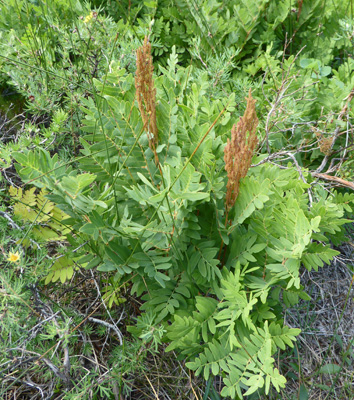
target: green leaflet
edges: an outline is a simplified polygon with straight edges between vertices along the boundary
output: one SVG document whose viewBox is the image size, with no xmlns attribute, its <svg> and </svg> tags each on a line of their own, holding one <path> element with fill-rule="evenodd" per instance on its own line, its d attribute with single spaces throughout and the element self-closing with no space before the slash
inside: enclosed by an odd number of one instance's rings
<svg viewBox="0 0 354 400">
<path fill-rule="evenodd" d="M 73 177 L 71 176 L 67 177 L 65 176 L 62 180 L 60 186 L 63 190 L 64 191 L 72 197 L 75 198 L 82 192 L 84 188 L 88 187 L 96 178 L 96 175 L 88 174 L 84 174 Z"/>
<path fill-rule="evenodd" d="M 245 177 L 242 181 L 240 188 L 240 193 L 237 199 L 234 207 L 235 209 L 235 223 L 240 224 L 244 222 L 247 218 L 251 216 L 256 209 L 262 209 L 272 193 L 270 189 L 270 182 L 268 179 L 262 180 L 261 186 L 258 181 L 252 177 Z"/>
<path fill-rule="evenodd" d="M 72 259 L 66 256 L 64 256 L 57 259 L 52 266 L 46 278 L 45 279 L 45 284 L 47 284 L 52 281 L 53 282 L 55 282 L 59 280 L 59 278 L 62 283 L 64 283 L 72 278 L 74 271 L 76 268 Z"/>
<path fill-rule="evenodd" d="M 20 188 L 16 188 L 11 186 L 9 190 L 9 194 L 15 201 L 13 208 L 14 215 L 21 219 L 24 222 L 33 224 L 32 232 L 36 240 L 44 241 L 65 240 L 65 236 L 69 231 L 68 227 L 61 222 L 68 216 L 64 212 L 54 205 L 47 197 L 48 193 L 43 187 L 38 194 L 35 193 L 36 189 L 35 187 L 24 191 Z"/>
</svg>

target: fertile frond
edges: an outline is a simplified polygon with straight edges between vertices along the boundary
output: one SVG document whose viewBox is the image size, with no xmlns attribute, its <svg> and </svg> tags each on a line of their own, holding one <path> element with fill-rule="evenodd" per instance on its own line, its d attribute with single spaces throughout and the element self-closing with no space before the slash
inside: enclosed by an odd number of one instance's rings
<svg viewBox="0 0 354 400">
<path fill-rule="evenodd" d="M 158 133 L 156 119 L 156 89 L 154 88 L 153 71 L 153 65 L 151 53 L 151 43 L 149 43 L 148 38 L 145 37 L 143 46 L 137 50 L 137 66 L 135 82 L 136 92 L 136 96 L 139 108 L 142 118 L 144 126 L 144 129 L 148 131 L 149 144 L 150 148 L 154 151 L 156 156 L 156 149 L 158 142 Z"/>
<path fill-rule="evenodd" d="M 244 115 L 240 119 L 236 126 L 234 124 L 231 132 L 231 140 L 228 139 L 224 152 L 225 168 L 227 172 L 228 178 L 226 200 L 226 205 L 227 209 L 231 208 L 235 202 L 239 192 L 239 183 L 240 179 L 245 177 L 250 166 L 253 154 L 258 142 L 256 131 L 258 124 L 258 120 L 255 109 L 256 100 L 252 98 L 251 91 L 250 89 L 247 101 L 247 106 Z"/>
</svg>

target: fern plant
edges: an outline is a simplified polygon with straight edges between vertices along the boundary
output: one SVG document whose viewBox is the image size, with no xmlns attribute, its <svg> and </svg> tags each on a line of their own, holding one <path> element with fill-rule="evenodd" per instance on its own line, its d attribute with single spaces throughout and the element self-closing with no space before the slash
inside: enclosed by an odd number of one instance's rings
<svg viewBox="0 0 354 400">
<path fill-rule="evenodd" d="M 61 221 L 67 217 L 64 213 L 45 197 L 47 193 L 43 188 L 36 194 L 36 188 L 34 187 L 25 191 L 20 188 L 16 188 L 11 186 L 9 190 L 10 197 L 15 201 L 13 208 L 13 214 L 24 222 L 30 223 L 33 225 L 31 231 L 34 237 L 38 240 L 45 241 L 64 240 L 69 229 L 64 227 Z"/>
<path fill-rule="evenodd" d="M 331 248 L 330 241 L 342 233 L 345 211 L 351 210 L 354 196 L 331 195 L 311 185 L 312 176 L 304 169 L 300 180 L 298 170 L 289 165 L 279 166 L 264 162 L 264 154 L 254 158 L 255 167 L 249 169 L 252 153 L 248 156 L 247 167 L 242 174 L 226 173 L 224 159 L 225 144 L 235 121 L 235 96 L 210 102 L 204 97 L 208 81 L 189 81 L 191 67 L 178 67 L 178 58 L 175 49 L 160 76 L 153 78 L 157 98 L 149 103 L 152 108 L 142 119 L 142 107 L 135 98 L 134 76 L 114 65 L 105 82 L 95 80 L 96 98 L 82 99 L 82 109 L 86 114 L 81 141 L 83 155 L 78 158 L 81 171 L 60 163 L 45 150 L 23 151 L 15 154 L 18 171 L 23 180 L 48 190 L 46 197 L 69 216 L 64 221 L 77 235 L 66 235 L 71 245 L 79 248 L 75 261 L 86 268 L 94 268 L 110 274 L 114 282 L 121 282 L 143 300 L 137 326 L 131 329 L 138 337 L 150 339 L 146 321 L 155 326 L 158 338 L 168 342 L 168 351 L 176 350 L 187 362 L 188 367 L 208 380 L 211 375 L 221 375 L 224 385 L 221 395 L 234 399 L 259 391 L 269 392 L 271 384 L 279 391 L 286 383 L 274 359 L 275 352 L 293 344 L 301 330 L 285 326 L 282 315 L 282 305 L 295 304 L 299 298 L 308 298 L 300 283 L 300 270 L 302 263 L 308 269 L 317 268 L 330 261 L 338 252 Z M 237 176 L 237 195 L 225 205 L 227 180 Z M 148 118 L 156 114 L 156 127 L 150 132 Z M 247 123 L 242 138 L 247 138 L 251 129 Z M 245 140 L 243 152 L 255 147 Z M 61 274 L 53 272 L 51 279 L 61 279 Z M 241 137 L 233 134 L 231 140 Z M 152 74 L 150 67 L 145 73 Z"/>
</svg>

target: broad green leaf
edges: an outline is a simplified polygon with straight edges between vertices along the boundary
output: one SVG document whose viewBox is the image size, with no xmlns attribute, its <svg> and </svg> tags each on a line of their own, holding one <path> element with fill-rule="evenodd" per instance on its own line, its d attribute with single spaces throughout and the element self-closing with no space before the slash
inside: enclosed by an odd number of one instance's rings
<svg viewBox="0 0 354 400">
<path fill-rule="evenodd" d="M 319 372 L 322 374 L 335 374 L 339 373 L 342 369 L 341 366 L 332 363 L 328 363 L 320 368 Z"/>
</svg>

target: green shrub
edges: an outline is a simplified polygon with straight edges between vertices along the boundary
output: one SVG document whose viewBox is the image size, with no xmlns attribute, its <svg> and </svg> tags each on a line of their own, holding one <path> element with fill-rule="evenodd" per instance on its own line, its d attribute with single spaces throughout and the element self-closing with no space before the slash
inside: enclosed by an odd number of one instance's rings
<svg viewBox="0 0 354 400">
<path fill-rule="evenodd" d="M 354 196 L 343 198 L 331 196 L 311 185 L 312 177 L 304 169 L 300 180 L 298 170 L 289 164 L 284 169 L 262 162 L 265 156 L 254 158 L 256 164 L 241 181 L 238 196 L 225 221 L 226 172 L 223 159 L 225 143 L 233 123 L 231 115 L 235 108 L 235 96 L 209 103 L 204 96 L 203 82 L 188 84 L 189 68 L 179 67 L 174 52 L 168 62 L 168 68 L 155 80 L 158 141 L 156 148 L 149 147 L 149 133 L 145 130 L 135 95 L 134 76 L 116 66 L 108 75 L 106 85 L 95 79 L 96 91 L 102 95 L 97 103 L 90 99 L 84 100 L 86 117 L 82 130 L 88 134 L 80 139 L 83 155 L 77 159 L 84 174 L 63 164 L 43 150 L 15 154 L 21 179 L 51 191 L 47 197 L 70 217 L 64 221 L 77 234 L 69 239 L 76 248 L 85 241 L 78 264 L 111 273 L 116 281 L 131 285 L 131 292 L 144 300 L 141 310 L 149 314 L 156 328 L 163 326 L 163 339 L 169 342 L 168 350 L 177 350 L 190 368 L 208 380 L 210 374 L 223 376 L 224 386 L 221 395 L 236 398 L 262 389 L 268 394 L 271 383 L 277 390 L 285 386 L 285 379 L 279 372 L 273 356 L 277 350 L 292 346 L 300 330 L 287 327 L 282 320 L 282 304 L 293 305 L 301 298 L 308 298 L 302 289 L 299 272 L 302 264 L 310 270 L 329 262 L 338 252 L 330 248 L 330 239 L 339 237 L 345 224 L 343 202 L 348 212 Z M 137 327 L 132 330 L 138 336 L 144 333 Z"/>
</svg>

